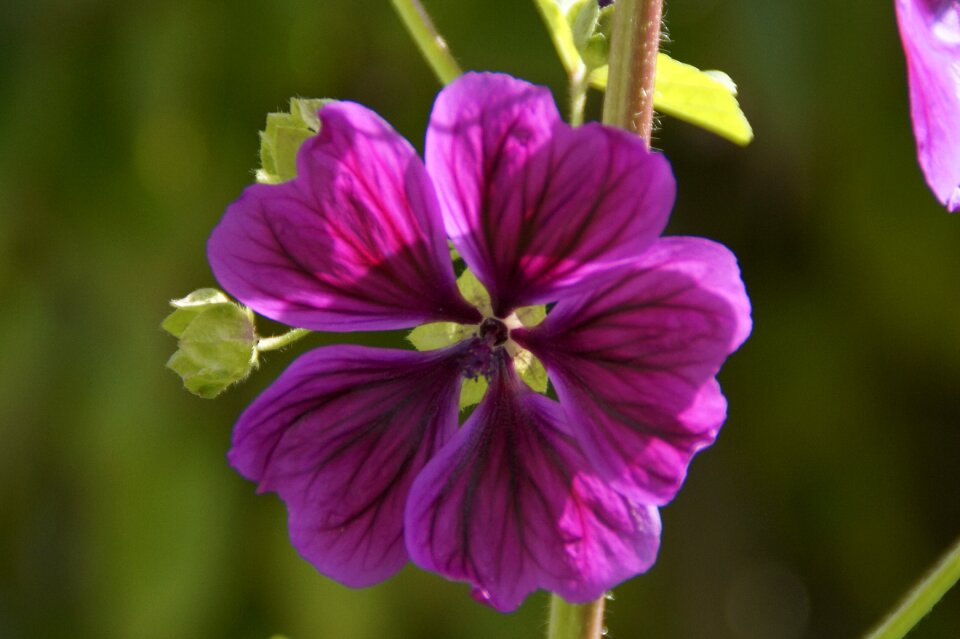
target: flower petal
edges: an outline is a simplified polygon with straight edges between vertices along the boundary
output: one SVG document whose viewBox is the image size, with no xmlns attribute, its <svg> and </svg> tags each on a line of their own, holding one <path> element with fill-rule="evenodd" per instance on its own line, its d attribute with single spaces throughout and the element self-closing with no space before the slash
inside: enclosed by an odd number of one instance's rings
<svg viewBox="0 0 960 639">
<path fill-rule="evenodd" d="M 578 298 L 560 301 L 537 328 L 513 330 L 511 337 L 543 361 L 576 434 L 590 460 L 611 477 L 627 477 L 644 491 L 644 500 L 659 504 L 667 503 L 679 488 L 693 453 L 713 442 L 726 415 L 726 402 L 714 378 L 725 358 L 747 338 L 751 325 L 749 304 L 734 256 L 721 245 L 698 238 L 664 238 L 621 274 L 620 278 Z"/>
<path fill-rule="evenodd" d="M 456 287 L 435 193 L 415 149 L 373 112 L 354 103 L 336 102 L 320 110 L 321 132 L 300 146 L 297 179 L 278 185 L 252 185 L 230 206 L 208 242 L 208 258 L 218 280 L 226 290 L 260 314 L 291 325 L 317 330 L 340 331 L 406 328 L 429 321 L 479 322 L 479 314 L 462 299 Z"/>
<path fill-rule="evenodd" d="M 412 489 L 406 516 L 406 539 L 412 560 L 422 567 L 449 578 L 471 583 L 478 598 L 505 612 L 517 608 L 528 593 L 542 587 L 577 603 L 597 598 L 614 585 L 649 568 L 656 558 L 661 524 L 657 510 L 638 501 L 631 491 L 615 491 L 597 477 L 575 443 L 558 404 L 527 389 L 503 358 L 486 397 L 450 443 L 442 449 L 417 478 Z"/>
<path fill-rule="evenodd" d="M 569 292 L 587 290 L 596 283 L 596 276 L 639 254 L 654 242 L 666 224 L 675 196 L 675 184 L 669 164 L 662 155 L 648 151 L 640 139 L 622 131 L 593 124 L 572 128 L 561 121 L 548 90 L 503 75 L 493 74 L 466 74 L 443 90 L 434 105 L 426 141 L 427 168 L 437 188 L 448 234 L 467 263 L 490 292 L 495 313 L 504 318 L 516 307 L 552 301 Z"/>
<path fill-rule="evenodd" d="M 382 581 L 400 569 L 407 560 L 403 537 L 403 514 L 411 482 L 432 455 L 456 430 L 459 387 L 458 363 L 453 349 L 426 353 L 352 346 L 318 348 L 298 358 L 242 415 L 234 432 L 230 461 L 242 475 L 259 483 L 259 491 L 274 491 L 287 503 L 291 541 L 298 551 L 321 572 L 347 585 L 359 587 Z"/>
<path fill-rule="evenodd" d="M 897 0 L 896 5 L 899 29 L 906 56 L 910 94 L 911 110 L 919 160 L 928 184 L 942 204 L 952 213 L 960 209 L 960 4 L 954 0 Z"/>
</svg>

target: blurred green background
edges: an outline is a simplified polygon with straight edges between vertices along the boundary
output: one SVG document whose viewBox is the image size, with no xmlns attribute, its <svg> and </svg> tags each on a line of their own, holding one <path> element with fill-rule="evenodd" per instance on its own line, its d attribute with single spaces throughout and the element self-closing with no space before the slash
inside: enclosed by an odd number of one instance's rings
<svg viewBox="0 0 960 639">
<path fill-rule="evenodd" d="M 226 205 L 251 181 L 263 119 L 293 96 L 352 98 L 376 109 L 419 146 L 437 85 L 386 2 L 200 0 L 134 3 L 117 0 L 6 0 L 0 20 L 0 303 L 0 638 L 260 639 L 280 632 L 296 639 L 540 637 L 547 596 L 533 595 L 516 615 L 500 615 L 471 601 L 465 588 L 411 568 L 379 587 L 354 592 L 317 574 L 287 543 L 284 508 L 274 496 L 260 496 L 225 464 L 231 424 L 245 405 L 303 348 L 273 355 L 252 380 L 213 402 L 195 399 L 163 365 L 176 343 L 158 329 L 169 300 L 213 283 L 203 245 Z M 960 218 L 946 214 L 927 191 L 916 166 L 893 3 L 782 2 L 766 0 L 673 0 L 667 8 L 671 55 L 704 68 L 722 68 L 736 80 L 757 140 L 744 150 L 684 124 L 665 119 L 655 142 L 672 160 L 680 191 L 670 231 L 715 237 L 737 252 L 754 305 L 755 334 L 721 373 L 731 414 L 717 444 L 695 460 L 686 487 L 663 513 L 665 529 L 660 560 L 650 573 L 618 588 L 607 623 L 614 638 L 786 639 L 859 636 L 960 532 Z M 427 5 L 465 68 L 504 70 L 564 92 L 563 75 L 531 2 L 519 0 L 428 0 Z M 960 592 L 953 592 L 912 637 L 927 639 L 960 637 Z"/>
</svg>

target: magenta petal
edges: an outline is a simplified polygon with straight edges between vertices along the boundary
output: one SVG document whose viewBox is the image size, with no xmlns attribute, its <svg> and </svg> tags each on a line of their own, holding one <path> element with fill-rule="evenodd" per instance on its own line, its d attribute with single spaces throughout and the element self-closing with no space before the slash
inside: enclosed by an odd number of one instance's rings
<svg viewBox="0 0 960 639">
<path fill-rule="evenodd" d="M 897 0 L 896 5 L 900 33 L 906 56 L 910 94 L 911 109 L 919 161 L 930 187 L 939 200 L 952 212 L 960 210 L 960 3 L 956 0 Z"/>
<path fill-rule="evenodd" d="M 495 313 L 504 318 L 513 307 L 555 300 L 568 292 L 589 290 L 596 283 L 597 276 L 639 254 L 654 242 L 666 224 L 675 196 L 675 184 L 669 164 L 662 155 L 648 151 L 640 139 L 622 131 L 591 124 L 573 129 L 561 121 L 548 90 L 501 74 L 466 74 L 443 90 L 436 101 L 429 126 L 426 145 L 427 166 L 441 200 L 446 229 L 460 253 L 491 293 Z"/>
<path fill-rule="evenodd" d="M 616 492 L 596 476 L 566 426 L 564 413 L 556 402 L 531 392 L 518 380 L 510 364 L 503 363 L 486 396 L 452 441 L 427 465 L 413 485 L 406 517 L 406 536 L 411 558 L 418 565 L 452 579 L 471 583 L 475 597 L 504 612 L 517 608 L 528 593 L 542 587 L 574 602 L 587 602 L 622 581 L 651 567 L 659 545 L 660 523 L 656 508 L 641 504 L 630 491 Z"/>
<path fill-rule="evenodd" d="M 460 379 L 453 349 L 425 353 L 351 346 L 319 348 L 298 358 L 242 415 L 234 432 L 230 461 L 242 475 L 259 483 L 259 491 L 274 491 L 287 503 L 291 541 L 298 551 L 321 572 L 349 586 L 362 587 L 384 580 L 402 567 L 408 559 L 403 537 L 403 514 L 411 483 L 429 459 L 456 430 Z"/>
<path fill-rule="evenodd" d="M 714 378 L 726 357 L 745 340 L 751 328 L 750 307 L 734 256 L 721 245 L 698 238 L 664 238 L 613 281 L 580 298 L 561 300 L 536 329 L 514 331 L 511 336 L 542 359 L 571 422 L 571 426 L 592 462 L 613 477 L 627 477 L 643 491 L 646 502 L 666 504 L 678 490 L 694 452 L 712 443 L 726 416 L 726 402 Z"/>
<path fill-rule="evenodd" d="M 319 330 L 343 331 L 406 328 L 423 322 L 444 320 L 478 322 L 477 311 L 464 301 L 457 290 L 434 189 L 414 148 L 377 115 L 358 104 L 339 102 L 321 110 L 322 132 L 303 143 L 298 155 L 298 177 L 281 185 L 251 185 L 228 209 L 208 242 L 208 258 L 219 283 L 230 293 L 261 314 L 290 325 Z"/>
</svg>

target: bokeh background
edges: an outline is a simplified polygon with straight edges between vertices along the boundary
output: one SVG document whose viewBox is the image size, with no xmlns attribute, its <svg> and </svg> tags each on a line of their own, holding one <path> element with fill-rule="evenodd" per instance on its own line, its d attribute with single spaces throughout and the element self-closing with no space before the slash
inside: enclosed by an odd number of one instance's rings
<svg viewBox="0 0 960 639">
<path fill-rule="evenodd" d="M 437 84 L 385 1 L 242 1 L 6 0 L 0 15 L 0 498 L 0 638 L 262 639 L 279 632 L 296 639 L 539 637 L 548 597 L 533 595 L 516 615 L 500 615 L 471 601 L 465 588 L 409 567 L 382 586 L 355 592 L 318 575 L 287 543 L 284 508 L 273 495 L 259 496 L 225 462 L 232 421 L 307 343 L 270 357 L 259 373 L 215 402 L 194 398 L 163 365 L 176 343 L 158 329 L 170 299 L 214 283 L 204 257 L 205 239 L 226 206 L 251 181 L 263 119 L 293 96 L 350 98 L 375 108 L 419 146 Z M 660 560 L 650 573 L 618 588 L 607 622 L 616 638 L 788 639 L 857 636 L 873 623 L 960 532 L 960 218 L 942 211 L 926 189 L 915 161 L 893 2 L 675 0 L 668 3 L 669 53 L 698 67 L 724 69 L 736 80 L 757 141 L 743 149 L 681 123 L 664 118 L 655 143 L 671 157 L 680 191 L 670 231 L 718 238 L 738 253 L 756 314 L 754 335 L 721 374 L 731 413 L 717 444 L 694 461 L 685 489 L 663 513 L 665 529 Z M 532 3 L 518 0 L 427 0 L 427 6 L 465 68 L 503 70 L 564 92 L 564 78 Z M 912 637 L 954 639 L 960 635 L 960 592 L 953 592 Z"/>
</svg>

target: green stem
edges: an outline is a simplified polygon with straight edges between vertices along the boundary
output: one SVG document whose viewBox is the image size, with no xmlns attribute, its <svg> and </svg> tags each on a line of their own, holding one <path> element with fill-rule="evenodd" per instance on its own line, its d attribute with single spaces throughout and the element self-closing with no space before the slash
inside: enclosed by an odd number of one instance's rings
<svg viewBox="0 0 960 639">
<path fill-rule="evenodd" d="M 603 635 L 603 619 L 605 600 L 606 596 L 602 596 L 598 599 L 586 604 L 570 604 L 556 594 L 551 595 L 550 613 L 548 625 L 547 639 L 600 639 Z"/>
<path fill-rule="evenodd" d="M 260 338 L 257 344 L 257 351 L 261 352 L 277 350 L 285 347 L 303 338 L 311 332 L 307 329 L 297 328 L 281 335 L 270 337 Z"/>
<path fill-rule="evenodd" d="M 960 540 L 959 538 L 944 556 L 904 599 L 895 610 L 888 615 L 877 628 L 867 635 L 866 639 L 900 639 L 906 635 L 960 579 Z"/>
<path fill-rule="evenodd" d="M 425 9 L 418 0 L 391 0 L 395 10 L 401 19 L 426 60 L 442 84 L 447 84 L 463 73 L 451 53 L 445 41 L 438 33 Z"/>
<path fill-rule="evenodd" d="M 611 39 L 609 71 L 603 118 L 604 123 L 620 127 L 639 134 L 649 146 L 653 127 L 653 104 L 657 57 L 659 46 L 663 0 L 618 0 L 614 14 Z"/>
<path fill-rule="evenodd" d="M 583 123 L 587 92 L 589 87 L 588 76 L 584 65 L 580 65 L 580 69 L 576 72 L 570 75 L 570 106 L 569 121 L 572 126 L 579 126 Z"/>
</svg>

